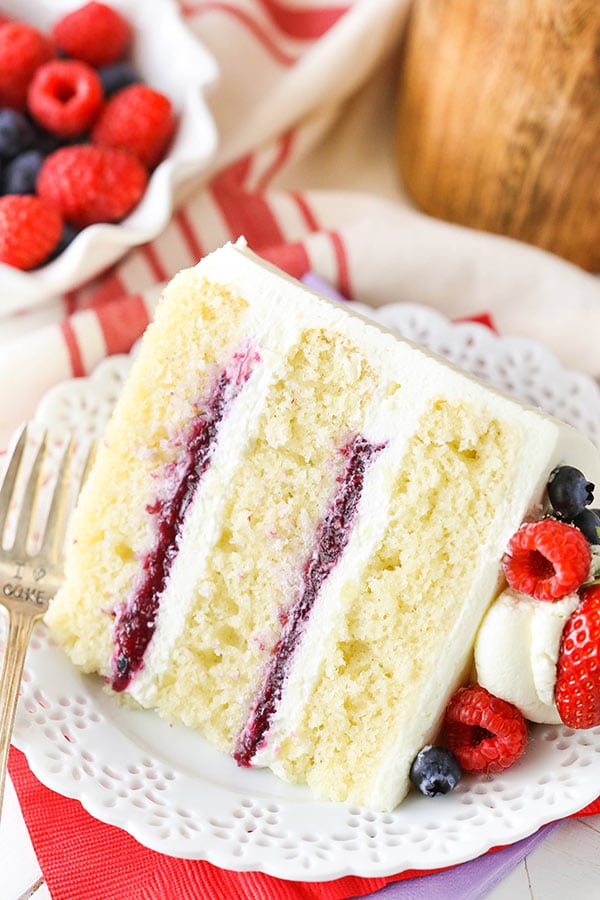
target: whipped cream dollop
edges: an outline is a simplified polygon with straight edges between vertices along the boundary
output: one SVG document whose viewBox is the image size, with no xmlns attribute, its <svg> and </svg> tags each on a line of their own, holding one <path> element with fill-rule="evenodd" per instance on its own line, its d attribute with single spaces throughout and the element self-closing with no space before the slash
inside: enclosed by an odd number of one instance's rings
<svg viewBox="0 0 600 900">
<path fill-rule="evenodd" d="M 539 723 L 559 724 L 561 720 L 554 699 L 557 662 L 563 628 L 580 601 L 578 594 L 574 593 L 554 602 L 540 601 L 507 588 L 491 605 L 480 627 L 475 644 L 475 664 L 478 682 L 493 694 L 514 704 L 528 720 Z"/>
</svg>

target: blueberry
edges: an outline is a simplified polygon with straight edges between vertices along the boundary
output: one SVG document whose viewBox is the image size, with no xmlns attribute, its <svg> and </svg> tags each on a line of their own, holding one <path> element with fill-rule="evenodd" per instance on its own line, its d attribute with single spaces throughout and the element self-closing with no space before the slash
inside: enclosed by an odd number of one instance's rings
<svg viewBox="0 0 600 900">
<path fill-rule="evenodd" d="M 135 83 L 141 82 L 142 78 L 130 63 L 126 62 L 119 62 L 98 69 L 97 72 L 103 87 L 104 95 L 108 96 L 123 88 Z"/>
<path fill-rule="evenodd" d="M 16 110 L 5 108 L 0 110 L 0 158 L 7 160 L 12 159 L 25 150 L 32 146 L 34 138 L 33 129 L 26 117 Z"/>
<path fill-rule="evenodd" d="M 454 754 L 449 750 L 443 747 L 427 745 L 417 754 L 412 764 L 410 772 L 410 779 L 414 787 L 425 796 L 432 797 L 438 794 L 446 794 L 455 788 L 461 777 L 462 772 L 459 764 Z"/>
<path fill-rule="evenodd" d="M 80 231 L 67 223 L 64 223 L 63 226 L 61 236 L 57 245 L 50 256 L 45 262 L 49 262 L 53 260 L 61 254 L 65 250 L 78 234 Z"/>
<path fill-rule="evenodd" d="M 126 672 L 128 668 L 130 662 L 128 657 L 124 654 L 120 654 L 117 659 L 116 663 L 116 667 L 119 674 L 122 674 Z"/>
<path fill-rule="evenodd" d="M 33 136 L 32 147 L 38 150 L 45 155 L 48 155 L 56 150 L 65 142 L 55 135 L 49 132 L 37 123 L 33 123 Z"/>
<path fill-rule="evenodd" d="M 8 194 L 34 194 L 37 177 L 45 156 L 39 150 L 26 150 L 9 162 L 5 169 L 3 179 L 3 193 Z"/>
<path fill-rule="evenodd" d="M 61 252 L 72 242 L 79 232 L 79 230 L 73 226 L 67 223 L 64 223 L 62 232 L 59 244 L 60 249 L 59 252 Z"/>
<path fill-rule="evenodd" d="M 573 523 L 584 535 L 590 544 L 596 545 L 600 544 L 600 510 L 584 509 L 573 518 Z"/>
<path fill-rule="evenodd" d="M 571 521 L 587 506 L 593 501 L 594 484 L 588 482 L 582 472 L 574 467 L 565 465 L 555 468 L 550 475 L 547 487 L 548 496 L 553 509 L 557 516 L 566 521 Z"/>
</svg>

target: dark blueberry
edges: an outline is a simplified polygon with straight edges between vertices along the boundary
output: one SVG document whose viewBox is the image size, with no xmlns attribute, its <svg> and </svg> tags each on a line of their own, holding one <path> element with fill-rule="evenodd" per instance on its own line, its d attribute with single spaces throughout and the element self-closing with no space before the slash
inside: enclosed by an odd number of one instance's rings
<svg viewBox="0 0 600 900">
<path fill-rule="evenodd" d="M 116 664 L 117 671 L 121 674 L 125 672 L 129 665 L 129 660 L 126 655 L 120 654 L 117 659 Z"/>
<path fill-rule="evenodd" d="M 557 516 L 567 521 L 571 521 L 587 506 L 593 501 L 594 484 L 588 481 L 579 469 L 566 465 L 555 468 L 550 475 L 547 487 L 548 496 L 553 509 Z"/>
<path fill-rule="evenodd" d="M 67 223 L 64 222 L 61 235 L 59 242 L 46 262 L 50 262 L 60 255 L 69 245 L 80 231 Z"/>
<path fill-rule="evenodd" d="M 97 69 L 97 73 L 103 86 L 104 95 L 108 96 L 132 84 L 141 82 L 142 78 L 132 65 L 127 62 L 120 62 Z"/>
<path fill-rule="evenodd" d="M 5 160 L 10 160 L 33 145 L 34 137 L 33 129 L 25 116 L 16 110 L 5 108 L 0 110 L 0 157 Z"/>
<path fill-rule="evenodd" d="M 8 163 L 4 171 L 3 182 L 3 193 L 8 194 L 35 194 L 36 179 L 45 157 L 39 150 L 27 150 L 20 154 Z"/>
<path fill-rule="evenodd" d="M 460 780 L 462 773 L 460 765 L 454 754 L 444 747 L 427 745 L 417 755 L 412 764 L 410 772 L 410 779 L 414 787 L 425 796 L 432 797 L 438 794 L 445 794 L 453 790 Z"/>
<path fill-rule="evenodd" d="M 584 535 L 590 544 L 600 544 L 600 510 L 584 509 L 573 518 L 573 523 Z"/>
<path fill-rule="evenodd" d="M 32 147 L 38 150 L 45 155 L 49 155 L 65 143 L 65 141 L 60 139 L 59 137 L 49 132 L 37 123 L 33 123 L 33 136 Z"/>
</svg>

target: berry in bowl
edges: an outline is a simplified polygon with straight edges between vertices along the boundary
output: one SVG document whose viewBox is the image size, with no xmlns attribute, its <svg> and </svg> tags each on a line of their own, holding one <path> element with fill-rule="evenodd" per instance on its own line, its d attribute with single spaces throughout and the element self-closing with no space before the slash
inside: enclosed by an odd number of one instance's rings
<svg viewBox="0 0 600 900">
<path fill-rule="evenodd" d="M 151 18 L 141 0 L 0 0 L 0 283 L 3 295 L 0 316 L 37 305 L 92 278 L 131 248 L 156 237 L 171 217 L 176 189 L 210 161 L 217 145 L 216 129 L 203 94 L 216 77 L 216 65 L 208 52 L 182 21 L 176 0 L 154 0 Z"/>
</svg>

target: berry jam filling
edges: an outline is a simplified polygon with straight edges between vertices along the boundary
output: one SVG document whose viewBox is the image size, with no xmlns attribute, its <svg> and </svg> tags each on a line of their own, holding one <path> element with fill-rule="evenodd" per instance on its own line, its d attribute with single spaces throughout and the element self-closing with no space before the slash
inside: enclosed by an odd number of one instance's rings
<svg viewBox="0 0 600 900">
<path fill-rule="evenodd" d="M 383 449 L 383 445 L 375 445 L 358 435 L 341 450 L 346 459 L 345 468 L 338 479 L 339 487 L 324 517 L 317 528 L 315 547 L 303 570 L 303 585 L 298 598 L 284 613 L 282 632 L 268 664 L 262 686 L 254 702 L 251 713 L 238 739 L 233 755 L 239 766 L 250 766 L 253 757 L 265 739 L 273 715 L 280 700 L 293 655 L 321 587 L 339 560 L 349 540 L 363 489 L 366 471 L 376 454 Z"/>
<path fill-rule="evenodd" d="M 142 561 L 142 569 L 129 598 L 116 612 L 113 634 L 114 651 L 112 659 L 110 684 L 118 692 L 127 688 L 135 674 L 142 667 L 144 654 L 155 630 L 160 598 L 165 588 L 172 564 L 176 556 L 184 519 L 201 480 L 209 466 L 217 442 L 219 428 L 229 409 L 247 381 L 260 357 L 252 347 L 244 347 L 237 351 L 230 362 L 217 376 L 206 400 L 198 405 L 203 411 L 191 421 L 184 444 L 184 453 L 175 466 L 176 478 L 170 470 L 169 491 L 146 508 L 155 519 L 156 537 L 155 544 Z"/>
</svg>

